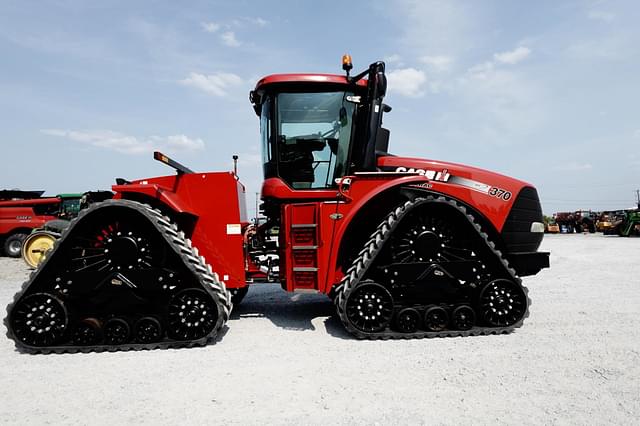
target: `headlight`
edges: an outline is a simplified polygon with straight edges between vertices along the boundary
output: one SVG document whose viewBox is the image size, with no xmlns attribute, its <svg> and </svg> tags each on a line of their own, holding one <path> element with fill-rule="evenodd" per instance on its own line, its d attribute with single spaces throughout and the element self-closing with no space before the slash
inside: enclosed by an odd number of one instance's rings
<svg viewBox="0 0 640 426">
<path fill-rule="evenodd" d="M 544 224 L 540 222 L 532 222 L 531 225 L 530 232 L 540 233 L 544 233 Z"/>
</svg>

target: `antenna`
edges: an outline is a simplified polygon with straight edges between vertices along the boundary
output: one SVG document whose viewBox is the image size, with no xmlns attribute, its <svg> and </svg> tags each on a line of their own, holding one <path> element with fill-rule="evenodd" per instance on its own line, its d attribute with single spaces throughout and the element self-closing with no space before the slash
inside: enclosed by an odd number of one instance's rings
<svg viewBox="0 0 640 426">
<path fill-rule="evenodd" d="M 259 193 L 257 192 L 255 192 L 255 224 L 256 226 L 259 225 L 259 218 L 258 220 L 259 214 Z"/>
</svg>

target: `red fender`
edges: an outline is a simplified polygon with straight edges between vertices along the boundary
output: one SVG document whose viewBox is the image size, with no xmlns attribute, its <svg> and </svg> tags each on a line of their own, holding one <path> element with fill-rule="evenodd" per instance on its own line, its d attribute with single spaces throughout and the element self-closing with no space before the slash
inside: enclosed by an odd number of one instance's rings
<svg viewBox="0 0 640 426">
<path fill-rule="evenodd" d="M 411 184 L 427 183 L 430 180 L 421 175 L 412 175 L 398 178 L 396 173 L 391 180 L 384 182 L 380 182 L 380 178 L 367 182 L 368 179 L 360 176 L 352 177 L 352 185 L 349 192 L 343 191 L 346 196 L 350 198 L 350 193 L 354 193 L 354 202 L 341 205 L 341 209 L 346 207 L 345 215 L 341 221 L 341 225 L 337 230 L 333 240 L 341 244 L 346 232 L 357 213 L 368 203 L 374 198 L 382 193 L 395 187 L 405 186 Z M 329 263 L 330 271 L 327 275 L 324 292 L 328 293 L 334 284 L 342 279 L 343 274 L 338 265 L 338 255 L 340 250 L 333 250 L 330 254 Z M 366 184 L 360 189 L 358 184 Z"/>
</svg>

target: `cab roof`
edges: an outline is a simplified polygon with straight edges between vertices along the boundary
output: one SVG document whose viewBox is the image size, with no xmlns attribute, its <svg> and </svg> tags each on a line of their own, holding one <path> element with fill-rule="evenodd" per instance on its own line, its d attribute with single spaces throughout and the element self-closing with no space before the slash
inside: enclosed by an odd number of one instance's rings
<svg viewBox="0 0 640 426">
<path fill-rule="evenodd" d="M 256 83 L 255 91 L 265 89 L 267 85 L 278 84 L 285 84 L 289 83 L 300 84 L 335 84 L 347 86 L 351 84 L 347 80 L 346 76 L 342 75 L 328 74 L 274 74 L 262 78 Z M 367 83 L 367 79 L 361 79 L 356 82 L 356 86 L 366 87 Z"/>
</svg>

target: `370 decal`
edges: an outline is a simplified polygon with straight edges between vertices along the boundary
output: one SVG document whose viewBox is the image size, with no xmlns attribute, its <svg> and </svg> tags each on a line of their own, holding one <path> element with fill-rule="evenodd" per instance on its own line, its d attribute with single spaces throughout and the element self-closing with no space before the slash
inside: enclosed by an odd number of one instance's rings
<svg viewBox="0 0 640 426">
<path fill-rule="evenodd" d="M 488 193 L 489 195 L 494 196 L 505 201 L 507 201 L 512 197 L 512 193 L 506 190 L 499 188 L 495 187 L 491 187 Z"/>
</svg>

